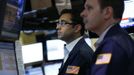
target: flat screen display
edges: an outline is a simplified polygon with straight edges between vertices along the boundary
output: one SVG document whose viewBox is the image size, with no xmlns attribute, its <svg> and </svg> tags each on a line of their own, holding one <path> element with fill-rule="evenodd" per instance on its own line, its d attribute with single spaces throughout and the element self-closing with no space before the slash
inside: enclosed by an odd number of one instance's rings
<svg viewBox="0 0 134 75">
<path fill-rule="evenodd" d="M 122 20 L 120 24 L 122 28 L 128 28 L 134 26 L 134 0 L 128 0 L 124 1 L 125 3 L 125 10 L 124 11 Z"/>
<path fill-rule="evenodd" d="M 3 21 L 3 25 L 2 23 L 0 34 L 1 32 L 0 36 L 4 39 L 18 39 L 19 35 L 19 31 L 21 30 L 21 20 L 23 12 L 24 2 L 24 0 L 4 0 L 6 1 L 5 5 L 5 9 Z"/>
<path fill-rule="evenodd" d="M 18 75 L 17 61 L 16 56 L 15 50 L 14 43 L 2 42 L 0 42 L 0 75 Z"/>
<path fill-rule="evenodd" d="M 61 62 L 56 63 L 50 64 L 45 65 L 44 70 L 45 68 L 45 75 L 58 75 L 59 69 L 61 66 Z"/>
<path fill-rule="evenodd" d="M 50 61 L 56 60 L 60 60 L 64 58 L 64 45 L 67 44 L 63 41 L 58 39 L 53 39 L 55 40 L 48 40 L 46 41 L 47 53 L 47 60 Z"/>
<path fill-rule="evenodd" d="M 43 61 L 43 46 L 41 42 L 40 43 L 36 43 L 27 45 L 23 45 L 22 48 L 22 55 L 23 63 L 26 64 L 38 62 Z"/>
</svg>

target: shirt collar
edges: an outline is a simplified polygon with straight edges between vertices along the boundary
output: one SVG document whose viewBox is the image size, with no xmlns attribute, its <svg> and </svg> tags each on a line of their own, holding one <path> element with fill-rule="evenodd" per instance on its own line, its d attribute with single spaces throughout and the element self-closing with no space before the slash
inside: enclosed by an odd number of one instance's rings
<svg viewBox="0 0 134 75">
<path fill-rule="evenodd" d="M 82 37 L 82 36 L 76 39 L 70 43 L 66 45 L 67 50 L 70 52 L 71 52 L 74 47 L 77 43 Z"/>
<path fill-rule="evenodd" d="M 109 29 L 110 31 L 110 27 L 111 28 L 116 24 L 113 24 L 111 25 L 101 34 L 96 43 L 97 46 L 102 42 L 105 36 L 108 31 Z"/>
</svg>

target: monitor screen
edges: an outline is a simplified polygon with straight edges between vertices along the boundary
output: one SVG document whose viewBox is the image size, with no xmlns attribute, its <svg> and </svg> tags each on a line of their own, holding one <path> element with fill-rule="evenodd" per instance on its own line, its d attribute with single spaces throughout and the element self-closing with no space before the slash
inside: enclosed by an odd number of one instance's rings
<svg viewBox="0 0 134 75">
<path fill-rule="evenodd" d="M 134 0 L 126 0 L 125 3 L 125 9 L 123 15 L 123 17 L 120 24 L 122 28 L 128 28 L 133 26 L 134 28 L 134 13 L 133 15 L 134 11 Z"/>
<path fill-rule="evenodd" d="M 14 43 L 6 42 L 0 42 L 0 75 L 18 75 L 17 61 L 16 56 L 15 49 L 14 45 L 15 47 Z"/>
<path fill-rule="evenodd" d="M 27 45 L 23 45 L 22 48 L 22 57 L 24 64 L 34 63 L 38 62 L 43 61 L 43 47 L 41 46 L 43 46 L 41 42 L 40 43 L 36 43 Z"/>
<path fill-rule="evenodd" d="M 53 39 L 55 40 L 48 40 L 46 41 L 47 55 L 47 59 L 48 61 L 61 60 L 64 58 L 64 45 L 67 44 L 63 41 L 58 39 Z"/>
<path fill-rule="evenodd" d="M 21 22 L 22 18 L 21 20 L 22 17 L 24 4 L 24 0 L 4 0 L 3 5 L 4 8 L 0 8 L 4 10 L 0 10 L 5 14 L 1 14 L 3 18 L 1 27 L 0 31 L 1 29 L 0 33 L 0 37 L 4 39 L 12 39 L 10 40 L 18 39 L 19 35 L 19 31 L 21 30 Z M 5 5 L 4 3 L 5 1 Z"/>
<path fill-rule="evenodd" d="M 45 71 L 45 75 L 58 75 L 59 69 L 60 68 L 62 63 L 61 62 L 58 62 L 54 63 L 46 64 L 44 67 Z"/>
</svg>

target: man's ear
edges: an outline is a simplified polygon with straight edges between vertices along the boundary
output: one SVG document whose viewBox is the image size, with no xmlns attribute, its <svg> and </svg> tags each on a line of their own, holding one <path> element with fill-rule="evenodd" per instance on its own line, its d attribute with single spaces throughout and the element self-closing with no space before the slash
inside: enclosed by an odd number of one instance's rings
<svg viewBox="0 0 134 75">
<path fill-rule="evenodd" d="M 105 19 L 107 19 L 111 18 L 112 15 L 113 17 L 113 8 L 109 6 L 109 7 L 104 8 L 103 11 L 103 15 Z"/>
<path fill-rule="evenodd" d="M 80 24 L 78 24 L 74 26 L 75 31 L 74 29 L 75 32 L 80 32 L 82 28 Z"/>
</svg>

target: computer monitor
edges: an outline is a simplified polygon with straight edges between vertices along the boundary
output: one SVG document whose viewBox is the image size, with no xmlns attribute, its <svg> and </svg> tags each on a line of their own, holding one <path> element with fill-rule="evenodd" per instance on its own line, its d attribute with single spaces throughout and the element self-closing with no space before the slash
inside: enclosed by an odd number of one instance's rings
<svg viewBox="0 0 134 75">
<path fill-rule="evenodd" d="M 46 75 L 58 75 L 59 71 L 59 67 L 60 68 L 62 63 L 60 62 L 56 62 L 54 63 L 47 64 L 44 66 L 45 74 Z"/>
<path fill-rule="evenodd" d="M 46 43 L 46 53 L 47 51 L 46 56 L 47 54 L 46 58 L 47 56 L 47 61 L 54 61 L 63 60 L 64 56 L 64 45 L 67 44 L 63 41 L 58 39 L 54 39 L 52 40 L 47 40 Z"/>
<path fill-rule="evenodd" d="M 43 60 L 43 46 L 41 42 L 37 43 L 27 45 L 23 45 L 22 48 L 22 57 L 24 64 L 33 64 L 34 65 L 36 63 L 44 61 Z"/>
<path fill-rule="evenodd" d="M 123 17 L 121 21 L 120 26 L 123 28 L 127 28 L 134 27 L 134 13 L 133 15 L 134 11 L 134 8 L 133 10 L 134 6 L 134 0 L 126 0 L 124 1 L 125 3 L 125 9 L 123 15 Z"/>
<path fill-rule="evenodd" d="M 19 38 L 19 33 L 21 29 L 21 23 L 23 11 L 24 4 L 24 0 L 4 0 L 0 1 L 0 6 L 1 4 L 0 11 L 0 25 L 1 23 L 0 28 L 0 38 L 4 40 L 15 40 Z"/>
<path fill-rule="evenodd" d="M 15 46 L 14 42 L 0 42 L 0 75 L 18 75 L 17 59 L 16 58 Z"/>
</svg>

